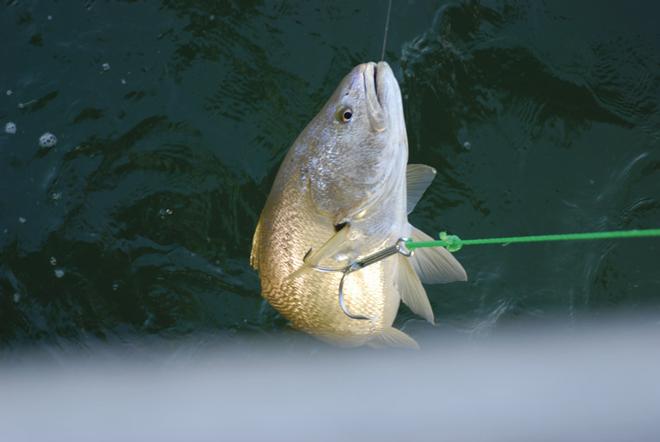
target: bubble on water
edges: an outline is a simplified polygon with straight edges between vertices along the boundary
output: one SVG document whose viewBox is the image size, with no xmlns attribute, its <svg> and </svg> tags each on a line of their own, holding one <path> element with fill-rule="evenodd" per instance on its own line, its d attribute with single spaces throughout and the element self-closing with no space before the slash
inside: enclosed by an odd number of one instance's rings
<svg viewBox="0 0 660 442">
<path fill-rule="evenodd" d="M 165 217 L 173 214 L 173 210 L 168 208 L 163 208 L 159 210 L 159 215 L 161 219 L 164 219 Z"/>
<path fill-rule="evenodd" d="M 117 282 L 113 282 L 112 286 L 112 290 L 115 291 L 117 291 L 119 287 L 119 283 Z"/>
<path fill-rule="evenodd" d="M 16 124 L 13 122 L 7 122 L 5 126 L 5 133 L 10 134 L 15 134 L 17 130 Z"/>
<path fill-rule="evenodd" d="M 27 219 L 21 216 L 21 217 L 18 218 L 19 223 L 24 224 L 27 222 Z"/>
<path fill-rule="evenodd" d="M 57 261 L 55 257 L 53 256 L 51 256 L 49 260 L 49 261 L 52 266 L 56 266 L 57 265 Z"/>
<path fill-rule="evenodd" d="M 59 268 L 54 270 L 54 273 L 57 278 L 61 278 L 64 277 L 65 273 L 65 270 L 61 268 Z"/>
<path fill-rule="evenodd" d="M 21 297 L 20 293 L 14 293 L 13 296 L 13 302 L 15 303 L 19 303 L 21 299 Z"/>
<path fill-rule="evenodd" d="M 51 195 L 52 200 L 54 200 L 56 201 L 61 199 L 62 195 L 62 193 L 60 192 L 53 192 Z"/>
<path fill-rule="evenodd" d="M 11 96 L 13 93 L 13 91 L 11 90 L 7 90 L 6 93 L 7 96 Z"/>
<path fill-rule="evenodd" d="M 102 68 L 105 72 L 106 71 L 110 70 L 110 64 L 106 62 L 102 64 Z"/>
<path fill-rule="evenodd" d="M 123 77 L 120 81 L 122 85 L 125 85 L 127 83 L 125 79 Z"/>
<path fill-rule="evenodd" d="M 49 132 L 47 132 L 40 136 L 39 141 L 39 146 L 43 148 L 50 148 L 56 145 L 57 143 L 57 139 L 55 135 Z"/>
<path fill-rule="evenodd" d="M 471 149 L 471 143 L 469 141 L 465 141 L 463 144 L 464 149 L 469 150 Z"/>
<path fill-rule="evenodd" d="M 53 17 L 50 15 L 48 15 L 47 18 L 47 20 L 51 21 Z"/>
<path fill-rule="evenodd" d="M 210 15 L 209 19 L 212 21 L 215 20 L 215 15 L 211 14 L 213 15 Z"/>
</svg>

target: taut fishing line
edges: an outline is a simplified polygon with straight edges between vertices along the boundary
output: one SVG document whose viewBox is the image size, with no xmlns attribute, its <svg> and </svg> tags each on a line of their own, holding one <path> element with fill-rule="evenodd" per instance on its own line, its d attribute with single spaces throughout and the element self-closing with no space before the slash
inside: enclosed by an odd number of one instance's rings
<svg viewBox="0 0 660 442">
<path fill-rule="evenodd" d="M 384 57 L 385 53 L 387 39 L 389 27 L 390 17 L 391 12 L 392 0 L 389 0 L 386 18 L 384 33 L 382 48 L 381 54 L 380 61 L 384 61 Z"/>
<path fill-rule="evenodd" d="M 635 230 L 613 231 L 578 233 L 522 236 L 503 237 L 463 240 L 455 235 L 449 235 L 445 232 L 439 233 L 439 240 L 417 242 L 410 240 L 405 241 L 406 247 L 411 251 L 418 248 L 437 247 L 443 247 L 451 252 L 455 252 L 467 245 L 490 245 L 495 244 L 506 245 L 516 243 L 551 242 L 552 241 L 569 241 L 590 240 L 611 239 L 653 237 L 660 237 L 660 229 L 646 229 L 644 230 Z"/>
</svg>

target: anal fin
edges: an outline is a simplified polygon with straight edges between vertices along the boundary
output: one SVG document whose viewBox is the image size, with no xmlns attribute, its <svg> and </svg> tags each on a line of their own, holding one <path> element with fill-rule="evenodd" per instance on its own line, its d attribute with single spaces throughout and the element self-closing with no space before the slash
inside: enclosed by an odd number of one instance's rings
<svg viewBox="0 0 660 442">
<path fill-rule="evenodd" d="M 387 347 L 406 348 L 419 350 L 420 348 L 418 343 L 412 338 L 404 332 L 393 327 L 388 327 L 372 337 L 367 342 L 368 345 L 376 348 Z"/>
<path fill-rule="evenodd" d="M 424 248 L 416 249 L 411 259 L 411 264 L 422 282 L 431 284 L 436 283 L 447 283 L 457 281 L 467 281 L 467 275 L 462 266 L 451 253 L 442 247 L 435 247 L 433 248 Z M 413 226 L 410 226 L 412 232 L 411 235 L 413 241 L 432 241 L 431 237 Z"/>
</svg>

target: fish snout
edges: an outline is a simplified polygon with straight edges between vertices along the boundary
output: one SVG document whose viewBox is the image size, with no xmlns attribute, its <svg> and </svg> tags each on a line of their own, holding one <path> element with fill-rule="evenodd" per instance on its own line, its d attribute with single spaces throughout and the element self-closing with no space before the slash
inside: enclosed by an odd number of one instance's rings
<svg viewBox="0 0 660 442">
<path fill-rule="evenodd" d="M 389 69 L 386 63 L 382 62 L 378 64 L 372 62 L 361 65 L 362 76 L 364 83 L 367 108 L 368 115 L 371 127 L 377 132 L 381 132 L 386 129 L 386 121 L 384 113 L 385 109 L 381 100 L 383 91 L 379 91 L 379 85 L 382 89 L 383 72 L 379 72 L 379 66 L 381 69 Z M 384 64 L 384 66 L 379 65 Z"/>
</svg>

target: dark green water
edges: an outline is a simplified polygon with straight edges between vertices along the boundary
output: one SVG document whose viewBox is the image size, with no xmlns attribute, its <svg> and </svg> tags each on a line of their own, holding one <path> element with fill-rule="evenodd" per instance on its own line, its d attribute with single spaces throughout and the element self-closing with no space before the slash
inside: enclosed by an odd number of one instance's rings
<svg viewBox="0 0 660 442">
<path fill-rule="evenodd" d="M 227 1 L 112 1 L 59 2 L 4 0 L 0 8 L 1 61 L 0 76 L 0 122 L 17 124 L 17 134 L 0 133 L 0 342 L 13 347 L 63 338 L 76 342 L 91 337 L 195 336 L 196 332 L 276 336 L 287 329 L 286 322 L 260 299 L 258 279 L 248 263 L 253 229 L 279 164 L 290 144 L 353 65 L 379 57 L 387 2 Z M 410 219 L 428 233 L 449 230 L 464 238 L 659 227 L 660 223 L 660 8 L 656 2 L 482 1 L 484 2 L 394 1 L 386 58 L 401 82 L 408 127 L 411 161 L 433 165 L 440 173 Z M 470 283 L 427 287 L 440 327 L 431 331 L 439 335 L 461 331 L 488 333 L 509 324 L 560 318 L 574 324 L 598 314 L 660 313 L 660 240 L 637 240 L 468 248 L 457 254 L 470 276 Z M 413 335 L 430 327 L 403 307 L 396 323 Z M 48 130 L 59 138 L 55 148 L 39 148 L 38 138 Z"/>
</svg>

